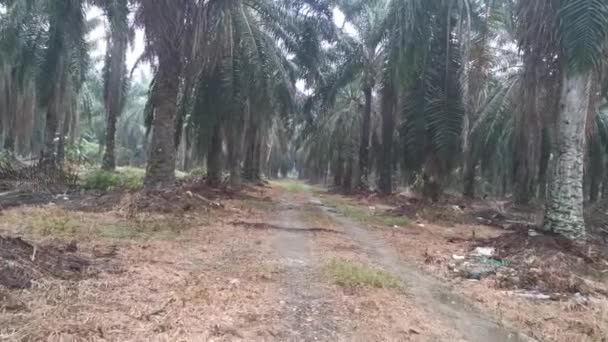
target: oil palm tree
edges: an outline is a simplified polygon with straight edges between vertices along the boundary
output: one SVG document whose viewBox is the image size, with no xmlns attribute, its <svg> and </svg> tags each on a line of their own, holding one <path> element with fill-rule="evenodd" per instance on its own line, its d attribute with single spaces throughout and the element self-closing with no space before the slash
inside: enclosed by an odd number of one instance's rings
<svg viewBox="0 0 608 342">
<path fill-rule="evenodd" d="M 363 106 L 355 112 L 361 112 L 362 119 L 360 129 L 360 136 L 358 157 L 359 169 L 359 176 L 355 183 L 358 188 L 365 189 L 369 188 L 368 179 L 370 168 L 370 144 L 372 121 L 373 92 L 380 77 L 384 58 L 384 48 L 381 29 L 382 20 L 385 16 L 386 7 L 385 3 L 376 1 L 345 0 L 338 2 L 338 6 L 345 16 L 343 27 L 348 24 L 349 30 L 340 30 L 335 49 L 340 57 L 341 65 L 334 71 L 335 75 L 329 75 L 327 84 L 319 88 L 317 97 L 322 98 L 325 102 L 323 107 L 331 107 L 337 93 L 344 87 L 351 87 L 355 81 L 360 85 L 363 101 Z"/>
<path fill-rule="evenodd" d="M 149 58 L 157 62 L 154 83 L 152 87 L 154 93 L 149 100 L 152 111 L 151 136 L 145 180 L 146 187 L 153 187 L 173 184 L 175 177 L 176 154 L 175 137 L 178 97 L 183 68 L 184 55 L 183 51 L 187 40 L 184 36 L 192 22 L 190 17 L 196 14 L 196 2 L 184 0 L 162 0 L 158 1 L 140 1 L 136 14 L 136 21 L 145 31 L 147 53 Z"/>
<path fill-rule="evenodd" d="M 356 166 L 357 150 L 360 143 L 358 135 L 352 133 L 361 131 L 363 117 L 359 115 L 352 115 L 361 111 L 364 106 L 364 96 L 361 92 L 361 82 L 353 82 L 348 85 L 340 88 L 330 108 L 325 108 L 317 114 L 314 119 L 306 129 L 300 132 L 299 139 L 298 162 L 302 167 L 306 177 L 316 182 L 325 181 L 328 165 L 333 175 L 333 186 L 342 191 L 348 193 L 353 190 L 354 170 Z"/>
<path fill-rule="evenodd" d="M 128 18 L 129 13 L 128 0 L 96 0 L 95 3 L 102 8 L 109 22 L 109 29 L 108 40 L 104 70 L 105 91 L 106 125 L 105 150 L 103 158 L 102 167 L 105 170 L 114 170 L 116 166 L 115 150 L 116 130 L 116 124 L 123 108 L 126 89 L 127 85 L 126 68 L 126 55 L 128 44 L 129 33 Z"/>
<path fill-rule="evenodd" d="M 203 124 L 196 127 L 213 128 L 206 137 L 214 137 L 216 148 L 222 123 L 229 122 L 229 127 L 249 132 L 245 136 L 253 154 L 251 160 L 256 178 L 259 169 L 260 149 L 264 135 L 262 131 L 270 128 L 268 117 L 277 111 L 274 99 L 286 99 L 296 75 L 312 82 L 315 78 L 316 53 L 324 36 L 331 13 L 325 1 L 295 1 L 279 2 L 271 0 L 221 1 L 200 2 L 191 0 L 174 1 L 140 2 L 137 18 L 139 23 L 145 28 L 149 51 L 158 61 L 150 107 L 153 108 L 152 134 L 147 171 L 146 184 L 151 186 L 172 183 L 175 164 L 175 140 L 176 132 L 181 132 L 179 122 L 189 116 L 190 121 L 201 118 Z M 226 89 L 222 96 L 214 99 L 216 105 L 203 111 L 191 110 L 198 103 L 205 103 L 205 95 L 198 90 L 210 89 L 203 84 L 216 80 L 213 89 Z M 211 110 L 216 118 L 215 124 L 204 119 Z M 197 133 L 205 140 L 205 130 Z M 291 60 L 287 60 L 287 53 L 291 54 Z M 231 150 L 237 151 L 241 148 L 237 146 Z M 245 113 L 246 119 L 238 115 Z"/>
<path fill-rule="evenodd" d="M 36 87 L 35 96 L 38 103 L 37 107 L 46 111 L 42 155 L 44 161 L 54 164 L 62 159 L 65 134 L 73 121 L 71 116 L 78 114 L 73 111 L 74 100 L 84 79 L 88 62 L 88 47 L 84 37 L 89 28 L 85 17 L 83 0 L 54 1 L 40 0 L 30 0 L 26 1 L 4 1 L 6 11 L 2 25 L 3 34 L 2 41 L 8 55 L 13 57 L 2 60 L 10 65 L 8 69 L 14 71 L 16 79 L 21 86 L 33 81 Z"/>
<path fill-rule="evenodd" d="M 557 15 L 559 44 L 562 57 L 563 72 L 559 110 L 557 117 L 557 147 L 555 151 L 555 166 L 549 192 L 549 196 L 544 218 L 544 226 L 546 230 L 553 231 L 574 240 L 584 239 L 586 234 L 583 213 L 584 194 L 583 190 L 584 159 L 586 148 L 586 126 L 590 109 L 590 90 L 592 86 L 594 70 L 598 70 L 602 62 L 608 40 L 608 3 L 601 0 L 572 0 L 561 2 Z"/>
<path fill-rule="evenodd" d="M 417 0 L 397 1 L 389 1 L 387 16 L 383 24 L 387 41 L 381 96 L 381 109 L 383 120 L 382 145 L 379 188 L 382 193 L 389 195 L 392 191 L 392 172 L 395 167 L 394 131 L 397 123 L 397 112 L 401 118 L 400 136 L 404 155 L 403 166 L 410 171 L 423 173 L 431 186 L 439 184 L 455 165 L 460 153 L 460 144 L 464 111 L 459 81 L 462 70 L 462 59 L 457 32 L 464 18 L 470 18 L 465 14 L 470 12 L 467 0 L 421 1 Z"/>
</svg>

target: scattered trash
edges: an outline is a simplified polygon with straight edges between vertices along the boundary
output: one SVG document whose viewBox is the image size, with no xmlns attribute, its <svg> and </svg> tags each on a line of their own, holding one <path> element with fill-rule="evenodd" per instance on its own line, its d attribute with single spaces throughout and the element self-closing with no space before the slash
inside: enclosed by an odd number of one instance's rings
<svg viewBox="0 0 608 342">
<path fill-rule="evenodd" d="M 576 292 L 573 298 L 573 300 L 574 302 L 579 305 L 585 305 L 589 303 L 589 297 L 588 299 L 585 295 L 584 297 L 580 292 Z"/>
<path fill-rule="evenodd" d="M 551 300 L 553 297 L 550 295 L 544 294 L 537 291 L 531 291 L 520 290 L 516 291 L 505 291 L 507 294 L 516 296 L 528 299 L 537 300 Z"/>
<path fill-rule="evenodd" d="M 399 227 L 400 226 L 394 225 L 393 224 L 393 228 L 398 229 Z"/>
<path fill-rule="evenodd" d="M 490 257 L 495 255 L 496 251 L 496 249 L 492 247 L 476 247 L 472 253 L 471 254 L 471 255 L 476 256 Z"/>
<path fill-rule="evenodd" d="M 477 247 L 474 251 L 467 255 L 452 254 L 452 259 L 456 261 L 455 263 L 448 265 L 448 267 L 463 278 L 473 280 L 480 280 L 489 276 L 495 275 L 499 273 L 503 273 L 506 268 L 506 264 L 502 260 L 491 257 L 496 254 L 495 248 L 485 247 Z"/>
<path fill-rule="evenodd" d="M 451 208 L 454 212 L 458 213 L 462 213 L 464 212 L 462 208 L 460 206 L 456 205 L 452 205 Z"/>
<path fill-rule="evenodd" d="M 533 237 L 539 236 L 542 235 L 538 232 L 532 229 L 529 229 L 528 232 L 528 236 Z"/>
<path fill-rule="evenodd" d="M 239 286 L 240 284 L 240 280 L 235 278 L 236 279 L 231 279 L 229 282 L 230 286 L 233 288 L 235 288 Z"/>
<path fill-rule="evenodd" d="M 65 201 L 69 201 L 70 198 L 66 195 L 68 194 L 59 194 L 54 196 L 55 199 Z"/>
<path fill-rule="evenodd" d="M 475 279 L 480 280 L 489 276 L 496 274 L 497 267 L 495 265 L 487 264 L 475 264 L 466 262 L 468 263 L 463 263 L 463 267 L 459 269 L 458 273 L 464 278 L 469 279 Z"/>
<path fill-rule="evenodd" d="M 493 258 L 489 258 L 483 257 L 479 259 L 480 261 L 485 263 L 490 264 L 497 266 L 502 267 L 506 266 L 504 262 L 501 260 Z"/>
<path fill-rule="evenodd" d="M 420 223 L 418 223 L 418 226 L 423 228 L 426 226 L 424 224 Z"/>
<path fill-rule="evenodd" d="M 309 202 L 310 204 L 315 205 L 321 206 L 323 204 L 320 200 L 316 199 L 310 199 Z"/>
<path fill-rule="evenodd" d="M 476 217 L 476 221 L 481 224 L 491 224 L 492 222 L 492 221 L 483 217 Z"/>
</svg>

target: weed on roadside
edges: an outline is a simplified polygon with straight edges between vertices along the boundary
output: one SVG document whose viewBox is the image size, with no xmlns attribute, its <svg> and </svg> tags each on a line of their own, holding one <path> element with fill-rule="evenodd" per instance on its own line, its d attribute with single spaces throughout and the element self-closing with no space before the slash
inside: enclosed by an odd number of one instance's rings
<svg viewBox="0 0 608 342">
<path fill-rule="evenodd" d="M 387 272 L 380 270 L 361 264 L 343 260 L 333 259 L 326 267 L 326 271 L 336 284 L 341 286 L 350 288 L 355 287 L 369 287 L 374 288 L 397 289 L 402 288 L 402 283 L 399 279 Z"/>
<path fill-rule="evenodd" d="M 70 239 L 81 239 L 98 238 L 115 240 L 130 239 L 169 239 L 177 237 L 192 226 L 192 221 L 181 216 L 140 214 L 132 218 L 126 218 L 116 214 L 102 213 L 89 213 L 66 210 L 60 207 L 50 205 L 45 207 L 31 208 L 23 210 L 14 210 L 5 212 L 4 219 L 0 226 L 0 230 L 15 230 L 22 233 L 31 234 L 43 237 L 48 237 Z"/>
<path fill-rule="evenodd" d="M 330 197 L 325 197 L 323 200 L 328 206 L 333 208 L 341 214 L 362 223 L 392 227 L 396 226 L 401 227 L 405 227 L 411 224 L 411 222 L 406 216 L 396 216 L 384 213 L 359 205 L 353 204 L 350 200 L 339 198 L 332 196 Z"/>
</svg>

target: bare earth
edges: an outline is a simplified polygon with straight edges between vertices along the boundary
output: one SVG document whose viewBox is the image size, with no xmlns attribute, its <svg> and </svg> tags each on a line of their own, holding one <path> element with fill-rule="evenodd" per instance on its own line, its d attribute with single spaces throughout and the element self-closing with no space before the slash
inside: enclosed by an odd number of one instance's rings
<svg viewBox="0 0 608 342">
<path fill-rule="evenodd" d="M 534 302 L 505 296 L 482 281 L 456 283 L 423 261 L 425 252 L 441 247 L 427 228 L 414 234 L 365 222 L 333 209 L 329 200 L 332 195 L 319 195 L 304 185 L 290 181 L 248 191 L 247 195 L 231 199 L 218 199 L 218 208 L 204 209 L 198 208 L 182 213 L 128 213 L 119 207 L 104 212 L 78 211 L 53 205 L 20 207 L 2 211 L 0 223 L 0 236 L 19 236 L 32 245 L 30 262 L 35 271 L 26 274 L 30 282 L 12 288 L 0 284 L 0 340 L 99 341 L 507 341 L 606 341 L 608 337 L 600 330 L 572 335 L 554 334 L 555 326 L 564 325 L 573 313 L 562 309 L 568 302 Z M 339 281 L 331 266 L 337 262 L 356 265 L 384 274 L 386 283 L 350 284 Z M 55 273 L 45 273 L 38 263 L 58 254 L 82 261 L 87 267 L 72 277 L 57 277 Z M 576 313 L 587 319 L 608 322 L 603 298 L 592 307 L 581 308 Z M 0 281 L 12 266 L 11 260 L 0 260 Z M 544 315 L 553 312 L 553 318 L 536 317 L 528 325 L 521 317 Z M 47 246 L 55 246 L 52 254 Z"/>
</svg>

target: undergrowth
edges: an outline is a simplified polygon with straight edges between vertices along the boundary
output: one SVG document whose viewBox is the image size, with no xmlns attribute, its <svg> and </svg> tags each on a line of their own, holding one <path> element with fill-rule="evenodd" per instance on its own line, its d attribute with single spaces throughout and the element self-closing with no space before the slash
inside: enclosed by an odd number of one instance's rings
<svg viewBox="0 0 608 342">
<path fill-rule="evenodd" d="M 20 221 L 19 227 L 26 232 L 42 236 L 47 236 L 55 238 L 75 239 L 86 238 L 98 238 L 115 240 L 130 239 L 169 239 L 177 237 L 191 226 L 191 222 L 184 218 L 175 216 L 141 214 L 129 219 L 107 214 L 74 212 L 55 207 L 44 207 L 24 212 L 12 212 L 5 215 L 7 223 Z"/>
<path fill-rule="evenodd" d="M 120 188 L 136 191 L 142 188 L 145 175 L 145 169 L 129 167 L 116 168 L 116 171 L 106 171 L 99 169 L 89 171 L 81 176 L 81 184 L 85 189 L 107 191 Z"/>
<path fill-rule="evenodd" d="M 303 193 L 310 192 L 313 188 L 309 185 L 300 181 L 294 180 L 282 180 L 277 182 L 277 184 L 288 192 L 295 193 Z"/>
<path fill-rule="evenodd" d="M 412 222 L 405 216 L 396 216 L 384 213 L 359 205 L 353 204 L 348 199 L 338 198 L 334 196 L 328 196 L 323 198 L 323 202 L 345 216 L 360 222 L 370 224 L 374 224 L 391 227 L 397 226 L 402 227 L 408 226 Z"/>
<path fill-rule="evenodd" d="M 366 287 L 377 288 L 398 289 L 402 287 L 402 283 L 399 279 L 387 272 L 356 263 L 348 261 L 334 259 L 326 267 L 327 272 L 336 284 L 345 287 Z"/>
</svg>

